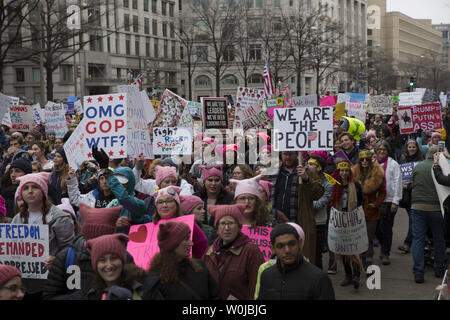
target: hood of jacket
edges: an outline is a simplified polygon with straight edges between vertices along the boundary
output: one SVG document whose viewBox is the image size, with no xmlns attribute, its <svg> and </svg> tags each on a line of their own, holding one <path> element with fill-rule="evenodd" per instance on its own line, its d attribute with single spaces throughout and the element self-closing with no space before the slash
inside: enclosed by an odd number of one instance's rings
<svg viewBox="0 0 450 320">
<path fill-rule="evenodd" d="M 119 174 L 124 176 L 128 179 L 127 188 L 126 187 L 127 192 L 130 196 L 134 196 L 134 192 L 135 184 L 136 183 L 134 175 L 132 169 L 128 167 L 117 167 L 119 168 L 115 169 L 114 174 Z"/>
<path fill-rule="evenodd" d="M 241 230 L 240 232 L 230 248 L 226 250 L 228 250 L 237 255 L 239 255 L 241 250 L 241 247 L 247 243 L 247 242 L 251 242 L 248 236 L 244 234 L 243 234 Z M 220 245 L 222 241 L 221 237 L 217 237 L 212 246 L 212 247 L 216 253 L 220 250 Z"/>
<path fill-rule="evenodd" d="M 54 205 L 52 205 L 48 213 L 45 217 L 46 217 L 46 222 L 50 225 L 55 222 L 58 218 L 66 217 L 72 218 L 70 214 L 62 210 L 56 206 Z"/>
</svg>

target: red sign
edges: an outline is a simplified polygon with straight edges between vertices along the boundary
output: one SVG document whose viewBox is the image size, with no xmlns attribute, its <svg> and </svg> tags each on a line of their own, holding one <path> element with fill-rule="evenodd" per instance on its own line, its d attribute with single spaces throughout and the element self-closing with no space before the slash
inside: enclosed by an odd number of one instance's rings
<svg viewBox="0 0 450 320">
<path fill-rule="evenodd" d="M 397 111 L 399 119 L 400 125 L 400 133 L 405 134 L 414 133 L 419 131 L 419 129 L 426 130 L 437 130 L 442 129 L 442 125 L 441 108 L 439 103 L 432 103 L 430 104 L 426 104 L 414 106 L 410 106 L 398 107 Z"/>
</svg>

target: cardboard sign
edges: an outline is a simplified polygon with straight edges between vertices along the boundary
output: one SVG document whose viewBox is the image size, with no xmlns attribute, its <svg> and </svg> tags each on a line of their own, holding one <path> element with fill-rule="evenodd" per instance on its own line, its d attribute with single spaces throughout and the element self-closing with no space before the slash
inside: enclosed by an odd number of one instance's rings
<svg viewBox="0 0 450 320">
<path fill-rule="evenodd" d="M 444 202 L 450 194 L 450 187 L 445 186 L 440 184 L 437 182 L 434 174 L 434 170 L 431 170 L 431 172 L 436 190 L 436 191 L 438 195 L 442 214 L 444 218 L 444 214 L 445 216 Z M 444 176 L 448 176 L 450 173 L 450 165 L 448 161 L 443 154 L 444 153 L 441 153 L 439 159 L 439 164 L 442 170 Z"/>
<path fill-rule="evenodd" d="M 409 163 L 400 164 L 400 169 L 401 173 L 402 181 L 403 184 L 412 182 L 413 175 L 413 171 L 414 167 L 420 162 L 407 162 Z"/>
<path fill-rule="evenodd" d="M 33 279 L 47 279 L 48 271 L 45 264 L 45 260 L 49 257 L 49 236 L 48 225 L 40 224 L 0 224 L 0 264 L 15 266 L 22 274 L 22 278 Z"/>
<path fill-rule="evenodd" d="M 275 109 L 274 118 L 274 139 L 275 143 L 274 147 L 275 151 L 298 151 L 321 150 L 333 150 L 333 108 L 327 107 L 316 107 L 314 108 L 295 108 Z"/>
<path fill-rule="evenodd" d="M 12 125 L 11 129 L 19 131 L 28 132 L 32 130 L 34 123 L 34 114 L 32 106 L 26 105 L 20 105 L 16 106 L 10 105 L 9 110 Z"/>
<path fill-rule="evenodd" d="M 330 106 L 334 106 L 335 104 L 334 96 L 332 95 L 330 95 L 320 99 L 320 106 L 325 107 Z"/>
<path fill-rule="evenodd" d="M 380 96 L 369 96 L 368 100 L 367 101 L 369 108 L 369 113 L 373 114 L 377 114 L 390 115 L 393 113 L 393 102 L 392 97 L 379 95 Z"/>
<path fill-rule="evenodd" d="M 183 111 L 187 104 L 187 101 L 174 93 L 167 89 L 166 89 L 163 94 L 156 114 L 156 118 L 152 125 L 155 127 L 163 126 L 170 127 L 176 127 L 183 112 Z"/>
<path fill-rule="evenodd" d="M 272 252 L 269 247 L 271 243 L 270 238 L 270 234 L 273 228 L 267 227 L 256 227 L 242 226 L 242 233 L 246 235 L 250 238 L 251 242 L 257 246 L 263 254 L 265 261 L 269 261 L 272 255 Z"/>
<path fill-rule="evenodd" d="M 354 117 L 364 122 L 366 121 L 367 108 L 367 104 L 360 103 L 346 102 L 345 104 L 345 108 L 349 117 Z"/>
<path fill-rule="evenodd" d="M 418 132 L 419 129 L 432 131 L 442 129 L 442 120 L 440 107 L 440 103 L 435 103 L 431 104 L 427 104 L 415 106 L 401 107 L 397 108 L 400 125 L 400 134 L 406 134 Z"/>
<path fill-rule="evenodd" d="M 45 118 L 46 122 L 45 126 L 47 131 L 54 131 L 56 138 L 63 138 L 65 134 L 66 134 L 68 130 L 67 125 L 65 114 L 64 105 L 61 103 L 56 103 L 49 101 L 45 107 Z"/>
<path fill-rule="evenodd" d="M 237 116 L 242 124 L 241 129 L 246 130 L 262 125 L 267 121 L 269 121 L 269 117 L 266 111 L 262 110 L 261 106 L 255 105 L 246 108 L 242 108 L 238 110 Z"/>
<path fill-rule="evenodd" d="M 367 251 L 369 243 L 367 234 L 365 217 L 362 205 L 351 212 L 346 212 L 338 211 L 332 206 L 330 212 L 330 218 L 328 226 L 328 244 L 330 251 L 340 255 L 355 255 L 363 253 Z"/>
<path fill-rule="evenodd" d="M 192 154 L 193 134 L 192 128 L 172 127 L 174 128 L 166 127 L 154 127 L 153 130 L 153 153 L 156 155 L 181 155 L 185 154 L 188 155 Z"/>
<path fill-rule="evenodd" d="M 93 158 L 91 153 L 91 149 L 86 142 L 87 133 L 85 129 L 86 129 L 86 123 L 89 121 L 87 117 L 84 117 L 63 146 L 70 167 L 74 168 L 76 171 L 84 161 L 92 160 Z"/>
<path fill-rule="evenodd" d="M 228 119 L 227 98 L 206 98 L 202 97 L 201 100 L 203 111 L 203 126 L 204 130 L 211 129 L 228 129 Z"/>
<path fill-rule="evenodd" d="M 86 136 L 84 139 L 87 144 L 89 150 L 88 157 L 91 158 L 90 150 L 94 144 L 100 150 L 102 147 L 110 159 L 123 158 L 127 157 L 127 97 L 126 93 L 119 93 L 117 94 L 110 94 L 84 97 L 85 114 L 84 116 L 87 120 L 84 129 L 86 132 Z"/>
<path fill-rule="evenodd" d="M 404 106 L 421 105 L 422 103 L 422 99 L 423 93 L 421 92 L 403 92 L 398 95 L 399 102 L 398 100 L 398 105 L 400 106 Z"/>
<path fill-rule="evenodd" d="M 311 95 L 301 96 L 296 96 L 292 97 L 292 107 L 317 107 L 317 95 L 315 94 Z"/>
<path fill-rule="evenodd" d="M 131 225 L 129 233 L 129 240 L 127 246 L 127 250 L 133 258 L 136 265 L 146 271 L 150 268 L 150 265 L 153 258 L 160 250 L 158 244 L 157 234 L 158 234 L 160 224 L 170 221 L 180 221 L 186 223 L 189 227 L 191 231 L 190 239 L 192 240 L 194 224 L 194 215 L 193 214 L 170 219 L 160 220 L 156 224 L 152 222 L 150 223 L 138 225 Z M 191 251 L 191 257 L 192 255 L 192 249 Z"/>
</svg>

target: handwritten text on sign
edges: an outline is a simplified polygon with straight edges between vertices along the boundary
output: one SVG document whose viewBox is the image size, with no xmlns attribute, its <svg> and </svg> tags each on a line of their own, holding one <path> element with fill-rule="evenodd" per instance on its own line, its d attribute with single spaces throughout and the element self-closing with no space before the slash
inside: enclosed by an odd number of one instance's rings
<svg viewBox="0 0 450 320">
<path fill-rule="evenodd" d="M 47 279 L 48 271 L 45 265 L 45 261 L 49 255 L 49 242 L 48 225 L 22 224 L 0 224 L 0 264 L 10 265 L 14 266 L 21 271 L 23 278 L 43 279 Z"/>
<path fill-rule="evenodd" d="M 340 255 L 354 255 L 364 253 L 368 248 L 368 241 L 365 218 L 363 209 L 361 206 L 350 212 L 341 212 L 332 207 L 331 209 L 328 230 L 328 244 L 330 251 Z"/>
<path fill-rule="evenodd" d="M 153 130 L 153 153 L 156 155 L 171 155 L 192 154 L 192 150 L 193 136 L 192 128 L 172 127 L 154 127 Z"/>
<path fill-rule="evenodd" d="M 333 109 L 329 107 L 306 107 L 304 108 L 295 108 L 275 109 L 274 116 L 275 140 L 275 151 L 297 151 L 320 150 L 331 150 L 333 147 Z"/>
<path fill-rule="evenodd" d="M 424 130 L 435 130 L 442 129 L 442 121 L 440 103 L 434 103 L 432 104 L 427 104 L 415 106 L 402 107 L 398 107 L 398 114 L 400 125 L 400 134 L 406 134 L 418 132 L 420 129 Z"/>
<path fill-rule="evenodd" d="M 125 158 L 127 150 L 127 113 L 127 96 L 124 92 L 117 94 L 113 94 L 93 96 L 88 96 L 84 97 L 85 114 L 84 115 L 88 120 L 86 123 L 85 130 L 87 134 L 85 139 L 89 149 L 94 145 L 99 149 L 103 148 L 110 158 Z"/>
<path fill-rule="evenodd" d="M 28 132 L 33 128 L 34 120 L 33 122 L 34 115 L 33 108 L 27 105 L 23 105 L 15 106 L 11 105 L 9 108 L 10 116 L 13 130 L 23 131 Z"/>
<path fill-rule="evenodd" d="M 78 169 L 84 161 L 90 160 L 89 154 L 91 154 L 90 150 L 85 142 L 87 134 L 85 130 L 88 118 L 84 117 L 63 146 L 70 166 L 75 169 Z"/>
<path fill-rule="evenodd" d="M 264 256 L 265 261 L 267 261 L 271 258 L 272 252 L 270 249 L 270 234 L 273 228 L 267 227 L 256 227 L 242 226 L 242 232 L 249 237 L 252 242 L 260 249 Z"/>
<path fill-rule="evenodd" d="M 49 101 L 45 107 L 45 119 L 46 123 L 45 126 L 47 131 L 54 131 L 56 138 L 61 138 L 65 135 L 68 130 L 66 120 L 64 105 L 61 103 L 56 103 Z"/>
</svg>

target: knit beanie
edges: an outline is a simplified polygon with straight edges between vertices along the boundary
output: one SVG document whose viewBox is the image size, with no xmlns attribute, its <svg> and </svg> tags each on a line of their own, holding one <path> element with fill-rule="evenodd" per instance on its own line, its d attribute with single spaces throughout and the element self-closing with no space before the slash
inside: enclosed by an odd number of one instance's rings
<svg viewBox="0 0 450 320">
<path fill-rule="evenodd" d="M 120 215 L 123 207 L 99 208 L 93 208 L 83 203 L 80 203 L 79 207 L 82 220 L 82 226 L 81 231 L 83 238 L 87 240 L 99 237 L 107 234 L 111 234 L 115 233 L 116 229 L 116 222 Z"/>
<path fill-rule="evenodd" d="M 269 145 L 265 145 L 261 147 L 260 152 L 261 152 L 265 149 L 269 151 L 270 152 L 272 152 L 272 147 Z"/>
<path fill-rule="evenodd" d="M 260 137 L 262 139 L 263 139 L 266 144 L 267 144 L 267 142 L 271 139 L 269 138 L 271 137 L 266 134 L 262 132 L 258 132 L 256 135 Z"/>
<path fill-rule="evenodd" d="M 181 191 L 181 188 L 177 186 L 169 186 L 162 189 L 157 190 L 154 194 L 155 204 L 161 196 L 165 196 L 167 195 L 171 196 L 180 206 L 180 197 L 179 195 Z"/>
<path fill-rule="evenodd" d="M 22 197 L 22 190 L 24 185 L 28 183 L 33 183 L 37 184 L 43 193 L 46 198 L 48 198 L 48 182 L 49 176 L 52 174 L 49 172 L 38 172 L 40 173 L 28 174 L 27 174 L 16 179 L 20 181 L 18 188 L 17 189 L 17 195 L 21 197 Z"/>
<path fill-rule="evenodd" d="M 161 166 L 164 166 L 164 164 L 168 164 L 170 167 L 174 167 L 176 170 L 177 171 L 179 167 L 180 166 L 176 163 L 175 162 L 173 158 L 171 157 L 167 157 L 163 159 L 161 163 Z"/>
<path fill-rule="evenodd" d="M 4 198 L 0 195 L 0 214 L 4 216 L 6 216 L 6 212 L 7 213 L 5 202 L 6 203 Z"/>
<path fill-rule="evenodd" d="M 91 255 L 91 259 L 93 270 L 97 271 L 97 264 L 99 259 L 103 256 L 107 254 L 114 254 L 118 256 L 121 260 L 124 265 L 126 260 L 127 255 L 126 251 L 125 246 L 128 240 L 129 239 L 127 235 L 120 233 L 116 234 L 105 235 L 92 239 L 88 240 L 85 245 L 90 251 Z"/>
<path fill-rule="evenodd" d="M 265 180 L 259 180 L 258 182 L 259 184 L 264 190 L 270 202 L 270 198 L 271 188 L 272 188 L 274 184 L 272 182 Z"/>
<path fill-rule="evenodd" d="M 1 287 L 7 283 L 8 281 L 17 276 L 21 277 L 21 272 L 15 267 L 8 265 L 6 265 L 0 264 L 0 287 Z"/>
<path fill-rule="evenodd" d="M 163 180 L 164 180 L 168 177 L 173 177 L 176 179 L 178 179 L 178 174 L 176 168 L 171 166 L 161 166 L 157 165 L 155 169 L 155 174 L 156 182 L 158 186 L 159 187 Z"/>
<path fill-rule="evenodd" d="M 10 169 L 15 168 L 21 169 L 21 170 L 25 172 L 25 174 L 31 174 L 32 172 L 32 166 L 30 161 L 24 158 L 20 157 L 13 161 L 10 166 Z"/>
<path fill-rule="evenodd" d="M 324 160 L 328 160 L 328 155 L 327 151 L 312 151 L 310 154 L 310 156 L 315 156 L 323 158 Z"/>
<path fill-rule="evenodd" d="M 159 248 L 161 253 L 173 251 L 186 237 L 190 233 L 190 229 L 188 225 L 183 222 L 169 221 L 168 222 L 159 224 L 159 228 L 158 235 L 157 234 Z"/>
<path fill-rule="evenodd" d="M 64 162 L 68 163 L 68 161 L 66 155 L 66 154 L 63 147 L 59 148 L 56 152 L 60 154 L 62 157 L 64 161 Z"/>
<path fill-rule="evenodd" d="M 182 210 L 185 214 L 190 214 L 195 207 L 200 204 L 203 204 L 203 200 L 200 197 L 192 195 L 180 195 L 180 206 Z"/>
<path fill-rule="evenodd" d="M 244 204 L 234 204 L 232 205 L 226 205 L 208 206 L 208 211 L 213 218 L 214 216 L 214 226 L 217 230 L 219 221 L 225 216 L 230 216 L 234 218 L 239 224 L 242 224 L 242 217 L 244 210 L 245 212 L 246 205 Z"/>
<path fill-rule="evenodd" d="M 432 138 L 436 137 L 437 135 L 441 140 L 442 136 L 441 133 L 437 132 L 432 132 Z"/>
<path fill-rule="evenodd" d="M 256 196 L 259 196 L 258 186 L 258 182 L 261 178 L 261 174 L 257 176 L 249 179 L 240 180 L 232 179 L 229 180 L 230 184 L 234 184 L 236 186 L 235 188 L 234 199 L 235 199 L 242 194 L 252 194 Z"/>
<path fill-rule="evenodd" d="M 62 198 L 61 200 L 61 204 L 57 206 L 57 207 L 63 211 L 70 213 L 72 217 L 76 219 L 76 215 L 74 210 L 70 202 L 69 198 Z"/>
<path fill-rule="evenodd" d="M 218 176 L 223 182 L 223 178 L 222 165 L 221 163 L 210 168 L 207 167 L 209 166 L 201 165 L 200 164 L 199 168 L 202 169 L 202 180 L 205 181 L 210 177 L 213 176 Z"/>
</svg>

